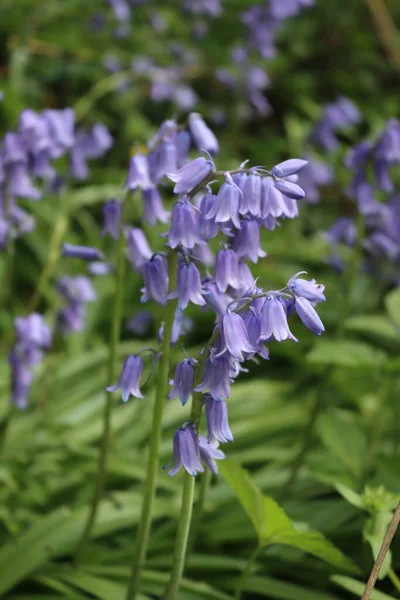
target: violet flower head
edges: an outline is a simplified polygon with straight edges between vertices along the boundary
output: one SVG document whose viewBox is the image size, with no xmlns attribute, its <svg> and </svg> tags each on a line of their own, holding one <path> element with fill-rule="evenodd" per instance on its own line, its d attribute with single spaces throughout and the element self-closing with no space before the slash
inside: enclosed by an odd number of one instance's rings
<svg viewBox="0 0 400 600">
<path fill-rule="evenodd" d="M 189 302 L 203 307 L 206 303 L 202 295 L 202 287 L 200 274 L 196 266 L 192 261 L 188 264 L 183 263 L 178 269 L 177 282 L 177 288 L 169 296 L 169 298 L 178 298 L 178 305 L 180 310 L 184 310 L 187 306 Z"/>
<path fill-rule="evenodd" d="M 202 196 L 198 206 L 200 212 L 199 223 L 199 233 L 202 239 L 207 240 L 214 237 L 218 234 L 219 230 L 218 226 L 213 219 L 207 217 L 208 213 L 216 202 L 216 198 L 209 187 L 207 187 L 203 196 Z"/>
<path fill-rule="evenodd" d="M 221 292 L 225 292 L 229 286 L 235 289 L 239 289 L 242 286 L 239 278 L 239 265 L 238 256 L 233 249 L 222 249 L 217 253 L 215 267 L 215 281 L 219 291 Z"/>
<path fill-rule="evenodd" d="M 284 305 L 281 301 L 279 297 L 273 294 L 266 295 L 266 297 L 261 314 L 262 318 L 261 327 L 261 338 L 267 341 L 270 340 L 275 340 L 280 342 L 287 339 L 298 341 L 291 332 L 287 320 L 287 313 Z"/>
<path fill-rule="evenodd" d="M 300 171 L 307 166 L 308 162 L 307 160 L 299 159 L 290 159 L 278 164 L 274 166 L 271 170 L 272 175 L 279 178 L 286 178 L 289 176 L 296 174 Z"/>
<path fill-rule="evenodd" d="M 64 151 L 72 148 L 75 141 L 74 131 L 75 121 L 75 115 L 73 109 L 69 108 L 66 108 L 61 110 L 49 109 L 44 110 L 42 114 L 48 125 L 51 138 L 57 148 L 53 148 L 52 153 L 53 157 L 59 157 Z"/>
<path fill-rule="evenodd" d="M 124 227 L 124 232 L 128 246 L 127 249 L 127 256 L 133 267 L 138 270 L 141 270 L 146 261 L 150 260 L 153 255 L 153 253 L 149 245 L 146 237 L 142 229 L 130 227 Z"/>
<path fill-rule="evenodd" d="M 240 199 L 243 193 L 234 181 L 229 173 L 225 173 L 225 181 L 220 188 L 215 200 L 215 202 L 211 207 L 206 216 L 206 218 L 215 219 L 215 223 L 224 223 L 232 221 L 236 228 L 240 229 L 241 225 L 239 217 L 239 207 Z"/>
<path fill-rule="evenodd" d="M 73 300 L 64 308 L 60 310 L 57 314 L 56 326 L 58 331 L 64 335 L 67 335 L 73 332 L 83 331 L 85 326 L 86 309 L 83 303 Z"/>
<path fill-rule="evenodd" d="M 284 195 L 291 199 L 295 200 L 299 200 L 304 198 L 305 194 L 304 190 L 298 185 L 286 179 L 274 179 L 273 185 L 274 185 L 276 189 L 280 191 Z"/>
<path fill-rule="evenodd" d="M 321 335 L 325 330 L 324 326 L 320 318 L 312 305 L 310 301 L 303 297 L 296 297 L 295 303 L 295 307 L 296 311 L 304 325 L 314 333 L 317 335 Z"/>
<path fill-rule="evenodd" d="M 121 388 L 123 402 L 127 402 L 130 395 L 137 398 L 143 399 L 145 398 L 142 394 L 139 387 L 143 368 L 143 362 L 142 357 L 131 354 L 125 359 L 119 380 L 117 384 L 108 386 L 106 390 L 110 392 L 114 392 Z"/>
<path fill-rule="evenodd" d="M 17 340 L 26 344 L 31 344 L 46 348 L 50 347 L 51 343 L 51 331 L 49 327 L 45 322 L 43 316 L 38 313 L 32 313 L 26 317 L 17 317 L 14 322 L 16 332 Z"/>
<path fill-rule="evenodd" d="M 107 233 L 115 240 L 117 240 L 119 236 L 119 228 L 121 220 L 122 212 L 122 204 L 118 200 L 112 199 L 104 204 L 103 208 L 104 226 L 102 233 L 102 235 L 106 235 Z"/>
<path fill-rule="evenodd" d="M 90 279 L 84 276 L 71 277 L 67 276 L 62 276 L 57 282 L 56 286 L 59 293 L 67 300 L 72 302 L 73 301 L 83 303 L 92 302 L 96 300 L 97 296 Z"/>
<path fill-rule="evenodd" d="M 213 351 L 206 360 L 203 375 L 203 381 L 193 390 L 201 392 L 209 391 L 212 396 L 217 400 L 222 400 L 230 397 L 231 393 L 230 388 L 230 364 L 228 356 L 219 356 Z"/>
<path fill-rule="evenodd" d="M 11 370 L 11 393 L 10 402 L 19 409 L 22 410 L 26 408 L 28 404 L 28 400 L 31 387 L 33 380 L 33 376 L 32 372 L 17 355 L 11 352 L 8 358 Z"/>
<path fill-rule="evenodd" d="M 222 354 L 227 351 L 237 360 L 242 362 L 244 360 L 243 353 L 254 353 L 255 350 L 251 344 L 248 335 L 245 324 L 242 318 L 239 314 L 233 312 L 229 312 L 222 316 L 220 327 L 221 331 L 222 349 L 219 354 Z"/>
<path fill-rule="evenodd" d="M 289 279 L 287 286 L 297 297 L 302 297 L 306 299 L 311 302 L 322 302 L 326 300 L 324 293 L 323 294 L 325 287 L 321 284 L 317 284 L 315 279 L 308 281 L 297 277 L 303 272 L 299 272 Z"/>
<path fill-rule="evenodd" d="M 62 256 L 80 259 L 90 262 L 93 261 L 103 260 L 104 256 L 102 252 L 96 248 L 92 247 L 85 246 L 73 245 L 68 243 L 64 243 L 62 249 Z"/>
<path fill-rule="evenodd" d="M 167 303 L 168 285 L 168 272 L 167 261 L 165 256 L 157 254 L 152 259 L 145 261 L 143 268 L 144 288 L 142 288 L 142 293 L 141 302 L 145 302 L 150 298 L 163 305 Z"/>
<path fill-rule="evenodd" d="M 218 442 L 215 438 L 210 441 L 207 440 L 203 435 L 199 434 L 198 443 L 200 454 L 201 459 L 210 471 L 216 475 L 218 474 L 218 468 L 216 460 L 222 460 L 225 458 L 225 454 L 220 450 L 218 448 Z"/>
<path fill-rule="evenodd" d="M 232 245 L 232 248 L 239 258 L 249 259 L 256 264 L 259 258 L 263 258 L 267 255 L 261 248 L 260 243 L 260 227 L 257 221 L 253 220 L 243 220 L 241 229 L 236 232 Z"/>
<path fill-rule="evenodd" d="M 187 402 L 192 393 L 194 385 L 195 368 L 197 361 L 191 358 L 187 358 L 178 364 L 176 368 L 173 382 L 173 386 L 168 396 L 169 400 L 178 396 L 183 406 L 187 403 Z"/>
<path fill-rule="evenodd" d="M 201 464 L 200 459 L 200 450 L 194 427 L 189 423 L 180 428 L 177 429 L 174 435 L 173 442 L 173 451 L 174 457 L 172 462 L 163 468 L 169 468 L 174 460 L 176 464 L 168 471 L 168 475 L 172 476 L 179 472 L 182 467 L 192 476 L 196 476 L 197 472 L 204 472 L 204 469 Z"/>
<path fill-rule="evenodd" d="M 168 223 L 170 216 L 170 212 L 165 210 L 159 190 L 155 187 L 147 190 L 143 190 L 142 194 L 143 200 L 143 213 L 144 219 L 149 225 L 154 226 L 158 221 L 164 224 Z"/>
<path fill-rule="evenodd" d="M 226 443 L 229 441 L 233 441 L 233 436 L 228 423 L 228 416 L 227 405 L 225 401 L 213 398 L 211 394 L 208 393 L 203 395 L 203 400 L 205 408 L 208 433 L 208 438 L 210 441 L 214 438 L 222 443 Z"/>
<path fill-rule="evenodd" d="M 154 188 L 154 185 L 150 178 L 149 168 L 147 156 L 146 156 L 140 152 L 136 152 L 130 159 L 129 169 L 126 184 L 129 191 L 134 191 L 139 188 L 144 191 Z"/>
<path fill-rule="evenodd" d="M 172 181 L 175 182 L 174 193 L 179 194 L 189 193 L 201 183 L 207 180 L 210 175 L 215 169 L 215 164 L 211 159 L 207 159 L 203 157 L 199 157 L 185 165 L 175 173 L 166 173 L 167 177 Z"/>
<path fill-rule="evenodd" d="M 189 130 L 195 145 L 198 150 L 201 151 L 205 150 L 212 155 L 217 155 L 219 151 L 219 145 L 216 136 L 206 124 L 201 115 L 197 113 L 191 113 L 188 118 L 189 126 Z"/>
<path fill-rule="evenodd" d="M 172 211 L 170 228 L 168 234 L 168 246 L 173 249 L 180 245 L 187 249 L 193 249 L 196 243 L 203 242 L 199 236 L 199 212 L 189 200 L 184 198 L 174 204 Z"/>
<path fill-rule="evenodd" d="M 244 215 L 249 214 L 255 217 L 259 217 L 261 214 L 261 196 L 262 178 L 255 173 L 251 173 L 244 182 L 243 191 L 239 212 Z"/>
</svg>

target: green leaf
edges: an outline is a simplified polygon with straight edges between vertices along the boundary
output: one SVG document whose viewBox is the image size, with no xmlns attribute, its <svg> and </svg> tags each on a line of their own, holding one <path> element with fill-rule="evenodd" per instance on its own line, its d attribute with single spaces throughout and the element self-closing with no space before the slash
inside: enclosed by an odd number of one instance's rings
<svg viewBox="0 0 400 600">
<path fill-rule="evenodd" d="M 315 590 L 302 586 L 278 580 L 271 577 L 266 577 L 256 576 L 248 579 L 244 586 L 245 591 L 257 593 L 265 597 L 273 598 L 275 600 L 339 600 L 336 596 L 328 593 Z"/>
<path fill-rule="evenodd" d="M 331 411 L 321 415 L 318 424 L 318 432 L 324 444 L 334 455 L 352 474 L 356 479 L 360 477 L 363 469 L 367 446 L 366 438 L 364 433 L 355 422 L 345 418 L 340 413 Z"/>
<path fill-rule="evenodd" d="M 388 313 L 389 317 L 396 325 L 400 326 L 400 286 L 388 293 L 385 298 L 385 306 Z"/>
<path fill-rule="evenodd" d="M 376 367 L 383 364 L 386 359 L 386 354 L 382 351 L 364 342 L 352 340 L 340 340 L 318 339 L 312 349 L 307 355 L 307 360 L 311 363 L 319 365 L 327 365 L 340 366 L 350 368 L 365 368 Z"/>
<path fill-rule="evenodd" d="M 356 315 L 346 320 L 345 325 L 346 330 L 355 332 L 383 342 L 396 343 L 400 343 L 400 337 L 392 321 L 387 316 L 379 314 Z"/>
<path fill-rule="evenodd" d="M 364 591 L 366 584 L 357 580 L 345 576 L 335 575 L 330 578 L 332 582 L 341 587 L 354 594 L 359 597 L 361 597 Z M 392 596 L 390 596 L 375 589 L 374 589 L 370 595 L 371 600 L 397 600 Z"/>
<path fill-rule="evenodd" d="M 242 506 L 253 523 L 260 541 L 265 538 L 266 527 L 264 501 L 262 493 L 256 485 L 254 481 L 246 470 L 242 469 L 240 465 L 231 459 L 226 459 L 220 462 L 219 467 L 220 471 L 228 484 L 233 490 Z"/>
<path fill-rule="evenodd" d="M 341 484 L 336 484 L 335 486 L 337 490 L 345 500 L 354 506 L 358 508 L 365 509 L 365 504 L 362 496 L 357 493 L 351 489 Z"/>
</svg>

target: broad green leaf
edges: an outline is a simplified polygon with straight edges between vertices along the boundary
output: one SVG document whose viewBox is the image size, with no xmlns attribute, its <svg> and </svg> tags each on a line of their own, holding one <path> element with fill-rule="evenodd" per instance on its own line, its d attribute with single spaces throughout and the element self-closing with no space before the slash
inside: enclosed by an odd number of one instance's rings
<svg viewBox="0 0 400 600">
<path fill-rule="evenodd" d="M 340 340 L 318 339 L 315 343 L 312 349 L 307 355 L 307 360 L 311 363 L 319 365 L 329 365 L 346 367 L 351 368 L 367 368 L 376 367 L 383 364 L 386 359 L 386 354 L 375 347 L 364 342 L 352 340 Z"/>
<path fill-rule="evenodd" d="M 400 326 L 400 286 L 388 293 L 385 298 L 385 306 L 388 313 L 389 317 L 394 323 L 396 326 Z"/>
<path fill-rule="evenodd" d="M 366 584 L 357 580 L 345 576 L 335 575 L 330 578 L 332 582 L 346 590 L 354 594 L 360 598 L 364 591 Z M 375 589 L 374 589 L 370 595 L 371 600 L 397 600 L 392 596 L 390 596 Z"/>
<path fill-rule="evenodd" d="M 74 571 L 70 573 L 58 573 L 58 577 L 63 581 L 76 587 L 94 596 L 100 600 L 123 600 L 126 595 L 126 586 L 109 580 L 103 577 L 98 577 L 79 571 Z M 142 596 L 140 600 L 145 600 L 146 596 Z"/>
<path fill-rule="evenodd" d="M 355 478 L 359 478 L 362 472 L 367 449 L 367 443 L 365 435 L 356 422 L 345 418 L 338 412 L 329 411 L 324 413 L 319 419 L 317 428 L 320 436 L 324 444 L 334 455 L 352 474 Z"/>
<path fill-rule="evenodd" d="M 341 484 L 336 484 L 335 486 L 337 490 L 345 500 L 354 506 L 361 509 L 365 509 L 365 504 L 362 496 L 357 493 L 351 489 Z"/>
<path fill-rule="evenodd" d="M 263 496 L 261 491 L 257 486 L 247 471 L 242 468 L 239 464 L 230 459 L 226 459 L 219 464 L 220 471 L 228 484 L 233 490 L 242 506 L 251 520 L 255 528 L 260 541 L 265 540 L 266 524 L 266 515 Z"/>
<path fill-rule="evenodd" d="M 346 330 L 353 331 L 383 342 L 400 343 L 400 336 L 393 323 L 387 316 L 379 314 L 368 315 L 356 315 L 346 320 L 345 325 Z"/>
</svg>

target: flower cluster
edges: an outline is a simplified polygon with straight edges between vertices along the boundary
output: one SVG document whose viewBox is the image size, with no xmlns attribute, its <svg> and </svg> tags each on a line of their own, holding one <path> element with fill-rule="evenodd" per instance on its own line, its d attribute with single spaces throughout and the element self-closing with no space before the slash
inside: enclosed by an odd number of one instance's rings
<svg viewBox="0 0 400 600">
<path fill-rule="evenodd" d="M 178 397 L 184 406 L 189 399 L 202 397 L 206 415 L 208 434 L 207 439 L 199 433 L 197 423 L 187 422 L 175 432 L 173 447 L 175 463 L 168 473 L 174 475 L 182 466 L 192 475 L 203 470 L 203 464 L 217 473 L 216 460 L 225 456 L 217 446 L 233 439 L 228 423 L 227 401 L 231 394 L 231 385 L 243 369 L 243 363 L 257 356 L 267 360 L 269 356 L 267 343 L 289 339 L 297 341 L 289 328 L 288 317 L 295 312 L 305 326 L 319 336 L 325 329 L 314 307 L 325 299 L 323 286 L 294 275 L 281 290 L 263 290 L 254 279 L 247 261 L 254 263 L 266 255 L 261 246 L 261 230 L 273 230 L 281 220 L 298 216 L 298 201 L 306 195 L 298 183 L 298 174 L 308 163 L 303 159 L 291 159 L 274 166 L 270 171 L 262 167 L 249 168 L 244 164 L 231 172 L 218 171 L 211 156 L 218 153 L 218 141 L 198 113 L 188 117 L 188 131 L 172 121 L 165 122 L 148 146 L 148 152 L 136 152 L 131 159 L 126 185 L 129 191 L 141 190 L 143 205 L 143 219 L 151 224 L 157 221 L 169 223 L 164 250 L 152 249 L 143 231 L 137 227 L 123 227 L 132 268 L 143 275 L 142 303 L 151 299 L 162 306 L 174 301 L 177 305 L 172 343 L 177 340 L 181 332 L 184 312 L 190 304 L 215 312 L 216 324 L 210 340 L 198 359 L 188 356 L 176 366 L 169 398 Z M 121 387 L 124 401 L 131 394 L 139 398 L 142 358 L 131 356 L 125 362 L 118 385 L 107 388 L 112 391 Z M 170 214 L 164 210 L 158 186 L 164 174 L 172 181 L 177 198 Z M 171 290 L 167 256 L 172 253 L 177 253 L 176 286 Z M 207 151 L 207 155 L 188 160 L 190 138 L 196 148 Z M 219 236 L 220 248 L 213 254 L 209 242 Z M 219 177 L 225 178 L 217 191 L 213 188 Z"/>
<path fill-rule="evenodd" d="M 62 297 L 66 300 L 67 306 L 58 312 L 57 317 L 57 329 L 63 334 L 67 334 L 71 332 L 82 331 L 84 327 L 85 312 L 86 314 L 85 304 L 96 300 L 96 293 L 89 278 L 82 276 L 73 277 L 63 276 L 58 281 L 56 285 L 57 290 Z"/>
<path fill-rule="evenodd" d="M 339 142 L 336 136 L 337 132 L 358 123 L 361 119 L 361 115 L 359 111 L 349 99 L 344 97 L 340 97 L 334 102 L 326 105 L 320 119 L 313 129 L 310 136 L 310 141 L 324 150 L 330 152 L 334 150 L 339 146 Z"/>
<path fill-rule="evenodd" d="M 390 119 L 383 130 L 374 141 L 362 141 L 349 152 L 345 160 L 345 165 L 352 173 L 352 179 L 348 191 L 349 196 L 357 202 L 357 209 L 362 216 L 365 224 L 365 235 L 362 243 L 366 258 L 365 268 L 371 269 L 390 279 L 398 281 L 396 270 L 400 260 L 400 203 L 391 178 L 391 167 L 400 163 L 400 122 L 395 119 Z M 333 254 L 330 260 L 337 269 L 341 270 L 343 265 L 338 250 L 339 243 L 344 243 L 349 246 L 353 246 L 356 239 L 356 225 L 354 219 L 342 217 L 335 223 L 326 235 L 333 246 Z M 382 268 L 385 264 L 386 269 Z"/>
<path fill-rule="evenodd" d="M 16 341 L 9 355 L 9 362 L 11 369 L 12 380 L 11 393 L 11 403 L 20 409 L 26 408 L 31 387 L 33 380 L 33 373 L 34 369 L 41 361 L 43 357 L 43 349 L 48 349 L 51 344 L 51 331 L 41 315 L 37 313 L 33 313 L 26 317 L 17 317 L 14 322 L 16 334 Z"/>
<path fill-rule="evenodd" d="M 39 113 L 29 109 L 22 111 L 16 132 L 5 133 L 0 150 L 0 248 L 4 248 L 10 236 L 16 237 L 32 230 L 34 226 L 34 219 L 17 204 L 18 199 L 39 200 L 42 193 L 33 181 L 44 182 L 48 189 L 56 190 L 59 186 L 59 177 L 53 163 L 57 159 L 67 155 L 70 163 L 69 177 L 78 180 L 86 179 L 89 173 L 86 160 L 100 157 L 112 146 L 112 139 L 106 128 L 100 124 L 94 125 L 90 131 L 75 130 L 75 118 L 73 109 L 67 108 L 62 110 L 46 109 Z"/>
</svg>

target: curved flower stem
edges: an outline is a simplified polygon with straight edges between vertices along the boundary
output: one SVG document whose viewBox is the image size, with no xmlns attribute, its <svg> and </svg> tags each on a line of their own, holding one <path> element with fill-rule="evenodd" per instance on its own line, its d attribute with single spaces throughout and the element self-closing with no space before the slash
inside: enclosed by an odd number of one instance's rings
<svg viewBox="0 0 400 600">
<path fill-rule="evenodd" d="M 143 501 L 136 542 L 135 552 L 133 558 L 132 568 L 126 596 L 127 600 L 134 600 L 139 589 L 141 571 L 146 555 L 152 519 L 152 511 L 156 485 L 156 477 L 159 465 L 159 452 L 164 404 L 167 395 L 168 387 L 170 344 L 176 308 L 178 300 L 171 300 L 166 304 L 164 326 L 160 360 L 157 375 L 158 381 L 157 385 L 148 458 L 146 479 L 143 494 Z M 169 292 L 175 289 L 177 273 L 177 256 L 175 251 L 171 250 L 168 254 L 169 286 Z"/>
<path fill-rule="evenodd" d="M 235 591 L 234 600 L 240 600 L 242 593 L 244 587 L 251 572 L 257 558 L 259 554 L 262 549 L 261 545 L 258 545 L 249 558 L 247 564 L 243 573 L 239 579 L 237 586 Z"/>
<path fill-rule="evenodd" d="M 104 488 L 106 477 L 107 458 L 109 443 L 111 425 L 112 393 L 106 392 L 103 416 L 103 430 L 99 454 L 95 490 L 89 513 L 88 518 L 75 552 L 75 559 L 78 560 L 82 555 L 90 536 L 95 520 L 99 504 Z M 125 257 L 125 237 L 120 230 L 117 251 L 116 280 L 113 310 L 112 316 L 109 355 L 107 373 L 107 383 L 113 382 L 115 378 L 115 366 L 117 350 L 120 335 L 122 316 L 122 305 L 124 285 Z M 125 213 L 127 203 L 126 198 L 122 209 Z"/>
</svg>

